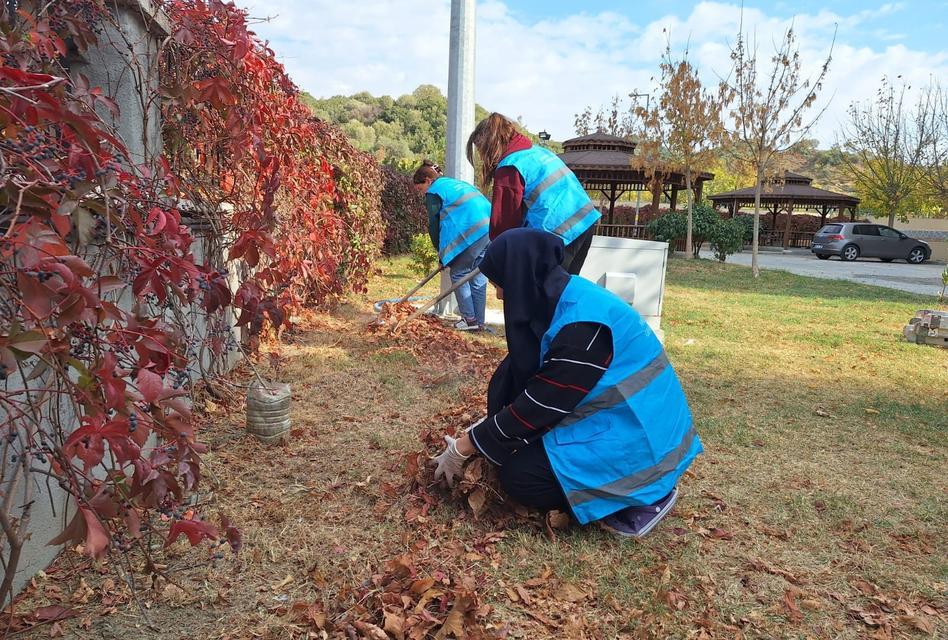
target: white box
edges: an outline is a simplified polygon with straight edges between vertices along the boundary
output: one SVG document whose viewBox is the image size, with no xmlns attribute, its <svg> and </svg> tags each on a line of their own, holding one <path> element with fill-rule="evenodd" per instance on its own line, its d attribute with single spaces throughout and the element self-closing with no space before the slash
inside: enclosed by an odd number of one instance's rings
<svg viewBox="0 0 948 640">
<path fill-rule="evenodd" d="M 661 335 L 661 318 L 668 253 L 668 244 L 664 242 L 594 236 L 587 257 L 580 275 L 585 278 L 602 286 L 630 303 L 657 334 Z"/>
</svg>

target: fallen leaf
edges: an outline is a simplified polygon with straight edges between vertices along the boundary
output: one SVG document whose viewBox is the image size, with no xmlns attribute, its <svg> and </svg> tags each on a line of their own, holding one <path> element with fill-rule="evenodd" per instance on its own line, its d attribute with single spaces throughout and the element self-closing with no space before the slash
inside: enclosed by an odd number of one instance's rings
<svg viewBox="0 0 948 640">
<path fill-rule="evenodd" d="M 589 594 L 572 584 L 568 583 L 562 583 L 553 596 L 559 600 L 573 603 L 577 603 L 582 601 L 589 597 Z"/>
<path fill-rule="evenodd" d="M 803 616 L 796 602 L 796 591 L 790 589 L 786 589 L 784 595 L 783 600 L 791 621 L 796 622 L 802 620 Z"/>
<path fill-rule="evenodd" d="M 276 584 L 270 586 L 271 591 L 277 591 L 288 585 L 294 581 L 294 577 L 291 575 L 287 575 L 283 580 Z"/>
<path fill-rule="evenodd" d="M 556 510 L 548 512 L 546 516 L 547 522 L 551 529 L 557 530 L 569 527 L 570 517 L 567 513 Z"/>
<path fill-rule="evenodd" d="M 732 540 L 734 536 L 732 532 L 715 527 L 710 530 L 710 537 L 715 539 L 726 540 Z"/>
<path fill-rule="evenodd" d="M 515 588 L 517 593 L 520 597 L 525 605 L 532 605 L 532 600 L 528 591 L 523 587 L 518 584 Z"/>
<path fill-rule="evenodd" d="M 917 630 L 927 634 L 934 634 L 935 630 L 934 625 L 927 619 L 918 615 L 901 615 L 896 618 L 897 620 L 902 623 L 910 626 Z"/>
<path fill-rule="evenodd" d="M 36 609 L 30 616 L 38 622 L 46 623 L 65 620 L 75 616 L 76 612 L 60 605 L 51 605 Z"/>
<path fill-rule="evenodd" d="M 485 490 L 481 487 L 479 487 L 467 496 L 468 503 L 475 515 L 479 515 L 483 510 L 487 500 L 487 496 Z"/>
<path fill-rule="evenodd" d="M 866 414 L 875 415 L 879 415 L 880 411 L 876 409 L 872 408 L 866 408 L 865 411 Z"/>
<path fill-rule="evenodd" d="M 405 618 L 387 610 L 383 612 L 383 626 L 385 632 L 392 635 L 397 640 L 404 640 L 405 636 L 405 626 L 406 622 Z"/>
<path fill-rule="evenodd" d="M 821 406 L 820 406 L 815 409 L 815 414 L 821 417 L 829 418 L 833 417 L 828 411 Z"/>
<path fill-rule="evenodd" d="M 450 635 L 460 640 L 465 637 L 464 621 L 466 613 L 471 610 L 474 604 L 474 600 L 472 596 L 468 594 L 464 594 L 457 597 L 452 608 L 441 627 L 435 635 L 433 640 L 444 640 Z"/>
<path fill-rule="evenodd" d="M 384 630 L 373 624 L 360 621 L 353 622 L 353 624 L 358 631 L 370 640 L 391 640 Z"/>
</svg>

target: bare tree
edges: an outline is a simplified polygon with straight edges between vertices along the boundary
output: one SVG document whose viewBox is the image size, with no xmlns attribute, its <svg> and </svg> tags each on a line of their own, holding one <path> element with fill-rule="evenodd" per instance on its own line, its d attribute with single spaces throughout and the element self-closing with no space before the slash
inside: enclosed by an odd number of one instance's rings
<svg viewBox="0 0 948 640">
<path fill-rule="evenodd" d="M 574 128 L 577 136 L 584 136 L 590 134 L 593 121 L 592 106 L 587 106 L 582 113 L 574 114 Z"/>
<path fill-rule="evenodd" d="M 805 117 L 806 113 L 815 103 L 829 69 L 835 38 L 835 34 L 825 59 L 814 76 L 803 78 L 799 48 L 792 25 L 785 31 L 770 60 L 769 68 L 764 68 L 765 63 L 759 60 L 756 44 L 749 43 L 742 24 L 737 39 L 731 51 L 732 69 L 729 77 L 721 82 L 721 91 L 731 104 L 731 116 L 730 146 L 736 159 L 749 168 L 755 176 L 755 198 L 752 255 L 752 266 L 754 277 L 759 276 L 759 249 L 760 199 L 764 184 L 775 171 L 777 160 L 780 154 L 807 136 L 825 110 L 825 106 L 812 117 Z"/>
<path fill-rule="evenodd" d="M 667 46 L 661 64 L 660 94 L 656 106 L 650 111 L 639 108 L 638 113 L 647 129 L 645 146 L 662 140 L 670 161 L 684 171 L 686 184 L 687 209 L 686 258 L 693 258 L 693 197 L 692 184 L 694 175 L 708 169 L 715 159 L 715 153 L 726 134 L 721 116 L 726 103 L 726 93 L 720 91 L 716 94 L 705 90 L 698 76 L 697 69 L 689 62 L 687 49 L 680 61 L 672 58 L 670 46 Z"/>
<path fill-rule="evenodd" d="M 933 83 L 919 104 L 926 112 L 922 117 L 927 120 L 930 133 L 930 141 L 923 158 L 924 170 L 922 175 L 926 198 L 931 200 L 935 208 L 944 214 L 948 212 L 948 87 Z"/>
<path fill-rule="evenodd" d="M 842 146 L 849 153 L 844 156 L 846 169 L 852 178 L 857 192 L 861 197 L 863 206 L 880 211 L 888 216 L 888 224 L 892 227 L 897 217 L 903 220 L 923 196 L 922 167 L 926 152 L 932 144 L 930 111 L 926 103 L 933 94 L 924 92 L 916 110 L 906 103 L 906 92 L 910 87 L 903 82 L 899 88 L 884 77 L 874 100 L 850 105 L 848 112 L 850 120 L 841 130 Z"/>
</svg>

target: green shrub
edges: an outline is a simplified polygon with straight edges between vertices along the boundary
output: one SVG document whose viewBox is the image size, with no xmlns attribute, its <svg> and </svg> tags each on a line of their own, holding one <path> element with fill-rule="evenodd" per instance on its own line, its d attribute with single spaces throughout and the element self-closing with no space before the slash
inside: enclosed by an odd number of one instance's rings
<svg viewBox="0 0 948 640">
<path fill-rule="evenodd" d="M 432 271 L 438 263 L 438 254 L 432 244 L 428 235 L 424 233 L 413 235 L 410 242 L 411 261 L 409 268 L 415 273 L 419 275 L 427 275 Z"/>
<path fill-rule="evenodd" d="M 671 212 L 653 220 L 646 225 L 646 230 L 651 237 L 658 241 L 673 243 L 680 238 L 685 237 L 687 228 L 687 221 L 686 216 L 678 212 Z"/>
<path fill-rule="evenodd" d="M 708 239 L 715 256 L 719 261 L 724 262 L 729 255 L 739 252 L 742 248 L 744 243 L 745 225 L 737 220 L 720 220 L 711 230 Z"/>
<path fill-rule="evenodd" d="M 675 212 L 670 212 L 646 224 L 646 231 L 656 240 L 672 243 L 687 236 L 687 210 Z M 718 213 L 712 206 L 704 203 L 694 203 L 692 214 L 692 241 L 693 253 L 697 257 L 704 242 L 709 239 L 709 235 L 720 220 Z"/>
<path fill-rule="evenodd" d="M 751 244 L 753 241 L 753 216 L 742 215 L 733 219 L 733 221 L 741 225 L 743 232 L 743 240 L 744 244 Z"/>
</svg>

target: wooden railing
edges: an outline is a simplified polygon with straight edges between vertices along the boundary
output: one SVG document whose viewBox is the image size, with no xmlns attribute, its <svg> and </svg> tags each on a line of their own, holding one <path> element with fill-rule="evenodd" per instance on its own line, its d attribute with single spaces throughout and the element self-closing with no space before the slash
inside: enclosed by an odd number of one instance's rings
<svg viewBox="0 0 948 640">
<path fill-rule="evenodd" d="M 651 240 L 651 237 L 645 233 L 645 224 L 600 224 L 596 229 L 596 236 L 606 236 L 610 238 L 630 238 L 634 240 Z"/>
<path fill-rule="evenodd" d="M 646 230 L 646 225 L 633 225 L 599 224 L 596 229 L 595 234 L 602 236 L 620 238 L 652 240 L 651 236 Z M 787 247 L 808 249 L 814 237 L 815 232 L 807 232 L 791 231 Z M 785 231 L 760 230 L 760 246 L 778 247 L 783 246 Z M 682 238 L 675 243 L 674 250 L 679 251 L 684 251 L 686 241 Z"/>
<path fill-rule="evenodd" d="M 653 240 L 652 236 L 647 232 L 645 225 L 628 225 L 606 224 L 599 224 L 596 228 L 595 234 L 602 236 L 620 238 L 632 239 Z M 684 251 L 685 247 L 685 241 L 683 238 L 678 240 L 673 248 L 676 251 Z"/>
<path fill-rule="evenodd" d="M 786 246 L 793 248 L 809 248 L 815 235 L 815 232 L 808 232 L 790 231 L 789 240 Z M 760 244 L 763 246 L 774 246 L 772 247 L 784 246 L 784 238 L 785 232 L 777 230 L 762 230 L 760 233 Z"/>
</svg>

